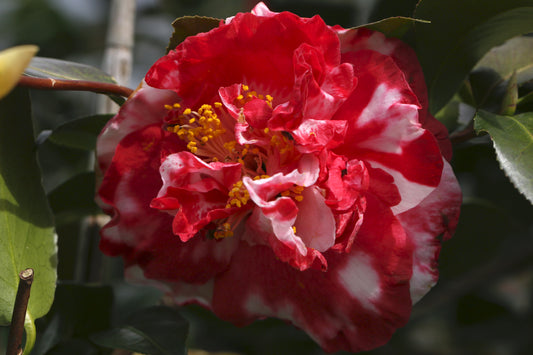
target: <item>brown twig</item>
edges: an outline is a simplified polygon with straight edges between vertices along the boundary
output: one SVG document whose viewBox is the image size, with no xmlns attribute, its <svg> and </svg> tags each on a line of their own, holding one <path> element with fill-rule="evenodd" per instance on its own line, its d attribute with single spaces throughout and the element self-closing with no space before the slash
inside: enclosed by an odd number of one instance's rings
<svg viewBox="0 0 533 355">
<path fill-rule="evenodd" d="M 22 353 L 22 341 L 27 308 L 30 295 L 30 291 L 34 276 L 34 269 L 28 268 L 19 273 L 19 279 L 20 279 L 16 296 L 13 312 L 6 353 L 6 355 L 18 355 Z"/>
<path fill-rule="evenodd" d="M 474 125 L 472 121 L 467 127 L 460 131 L 451 133 L 449 137 L 450 140 L 453 145 L 459 144 L 474 138 L 478 136 L 477 135 L 474 129 Z"/>
<path fill-rule="evenodd" d="M 17 85 L 32 88 L 50 90 L 60 90 L 83 91 L 87 91 L 106 94 L 110 94 L 128 97 L 133 93 L 132 89 L 116 84 L 90 81 L 74 80 L 62 80 L 46 78 L 39 78 L 27 76 L 21 76 L 21 77 Z"/>
</svg>

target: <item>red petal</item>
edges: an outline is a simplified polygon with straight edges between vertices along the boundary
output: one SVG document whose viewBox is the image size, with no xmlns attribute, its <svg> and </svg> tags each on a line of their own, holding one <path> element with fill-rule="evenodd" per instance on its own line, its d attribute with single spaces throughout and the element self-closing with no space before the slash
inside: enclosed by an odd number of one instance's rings
<svg viewBox="0 0 533 355">
<path fill-rule="evenodd" d="M 388 341 L 395 329 L 405 324 L 409 317 L 411 307 L 408 282 L 411 275 L 411 257 L 412 247 L 406 239 L 402 228 L 387 208 L 381 206 L 373 199 L 370 208 L 350 255 L 327 252 L 328 268 L 327 272 L 310 269 L 299 271 L 277 260 L 269 248 L 260 246 L 253 247 L 243 244 L 236 253 L 228 270 L 215 280 L 212 306 L 218 317 L 243 325 L 263 316 L 273 316 L 288 320 L 305 330 L 327 351 L 345 350 L 354 351 L 367 350 L 381 345 Z"/>
</svg>

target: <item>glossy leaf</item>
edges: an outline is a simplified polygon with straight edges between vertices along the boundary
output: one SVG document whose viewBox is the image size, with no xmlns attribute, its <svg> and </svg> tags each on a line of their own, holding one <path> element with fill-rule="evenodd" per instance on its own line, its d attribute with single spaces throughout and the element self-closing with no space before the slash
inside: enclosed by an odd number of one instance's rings
<svg viewBox="0 0 533 355">
<path fill-rule="evenodd" d="M 482 57 L 493 47 L 500 45 L 510 38 L 533 31 L 533 2 L 529 0 L 510 0 L 506 1 L 492 0 L 483 1 L 482 4 L 474 1 L 452 0 L 445 1 L 435 0 L 423 0 L 418 5 L 415 14 L 416 18 L 432 21 L 431 25 L 415 24 L 416 40 L 416 50 L 423 68 L 428 86 L 431 112 L 435 113 L 448 102 L 471 70 Z"/>
<path fill-rule="evenodd" d="M 25 75 L 40 78 L 45 78 L 63 80 L 79 80 L 100 82 L 107 83 L 116 83 L 113 77 L 99 69 L 88 65 L 56 59 L 39 57 L 34 57 L 25 71 Z"/>
<path fill-rule="evenodd" d="M 361 27 L 365 27 L 375 31 L 383 32 L 387 37 L 392 37 L 401 38 L 411 29 L 412 29 L 415 23 L 424 23 L 428 24 L 429 22 L 427 21 L 405 17 L 392 17 L 375 22 L 361 26 Z"/>
<path fill-rule="evenodd" d="M 73 148 L 84 150 L 94 150 L 95 148 L 97 136 L 107 122 L 114 115 L 109 115 L 97 115 L 76 119 L 67 122 L 54 129 L 47 139 L 56 144 Z"/>
<path fill-rule="evenodd" d="M 163 354 L 174 355 L 187 354 L 185 343 L 188 331 L 188 323 L 175 309 L 161 306 L 156 306 L 139 311 L 133 314 L 125 325 L 105 332 L 94 334 L 91 338 L 97 345 L 113 348 L 123 349 L 148 354 L 156 355 Z"/>
<path fill-rule="evenodd" d="M 100 209 L 94 201 L 95 181 L 94 172 L 86 172 L 77 175 L 70 179 L 53 190 L 48 195 L 49 201 L 56 220 L 57 225 L 66 223 L 81 219 L 85 216 L 99 213 Z"/>
<path fill-rule="evenodd" d="M 198 33 L 207 32 L 219 26 L 221 20 L 215 18 L 199 16 L 185 16 L 176 19 L 172 24 L 174 30 L 167 47 L 167 53 L 176 47 L 188 37 L 198 34 Z"/>
<path fill-rule="evenodd" d="M 518 190 L 533 204 L 533 113 L 526 113 L 514 116 L 503 116 L 497 115 L 484 111 L 479 111 L 475 118 L 475 129 L 478 131 L 484 131 L 489 133 L 493 141 L 496 154 L 502 168 Z"/>
<path fill-rule="evenodd" d="M 30 62 L 32 57 L 37 53 L 39 47 L 32 45 L 23 45 L 6 49 L 0 52 L 0 99 L 6 96 L 15 86 L 19 80 L 20 77 Z"/>
<path fill-rule="evenodd" d="M 18 88 L 0 101 L 0 325 L 7 325 L 11 320 L 12 309 L 18 285 L 18 273 L 27 268 L 33 268 L 35 272 L 28 308 L 28 314 L 31 319 L 42 317 L 48 312 L 53 300 L 56 278 L 57 250 L 52 217 L 41 182 L 40 171 L 36 161 L 33 137 L 33 132 L 29 98 L 27 90 Z"/>
</svg>

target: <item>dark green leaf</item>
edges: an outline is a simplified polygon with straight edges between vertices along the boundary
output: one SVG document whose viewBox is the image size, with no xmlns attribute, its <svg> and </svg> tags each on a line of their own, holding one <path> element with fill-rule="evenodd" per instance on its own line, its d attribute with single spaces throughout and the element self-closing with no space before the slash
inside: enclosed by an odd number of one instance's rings
<svg viewBox="0 0 533 355">
<path fill-rule="evenodd" d="M 18 285 L 18 273 L 27 268 L 34 268 L 35 275 L 28 307 L 28 315 L 31 320 L 44 316 L 48 311 L 53 301 L 56 278 L 57 251 L 52 218 L 41 182 L 40 171 L 36 161 L 34 146 L 34 140 L 29 97 L 27 90 L 19 88 L 0 101 L 0 325 L 8 324 L 11 320 L 12 309 Z"/>
<path fill-rule="evenodd" d="M 493 141 L 496 154 L 502 168 L 513 183 L 522 194 L 533 204 L 533 113 L 530 112 L 514 116 L 502 116 L 479 110 L 475 118 L 475 129 L 478 131 L 484 131 L 489 133 Z"/>
<path fill-rule="evenodd" d="M 95 177 L 94 172 L 86 172 L 77 175 L 70 179 L 53 190 L 48 195 L 50 205 L 54 213 L 57 225 L 63 224 L 77 220 L 79 220 L 85 216 L 100 213 L 100 209 L 94 201 L 95 181 Z"/>
<path fill-rule="evenodd" d="M 97 136 L 107 122 L 114 115 L 96 115 L 69 121 L 61 125 L 54 130 L 48 138 L 50 141 L 56 144 L 83 150 L 94 150 L 95 148 Z"/>
<path fill-rule="evenodd" d="M 404 17 L 392 17 L 361 26 L 359 27 L 365 27 L 375 31 L 383 32 L 387 37 L 392 37 L 401 38 L 413 27 L 415 23 L 423 23 L 428 24 L 429 22 L 427 21 Z"/>
<path fill-rule="evenodd" d="M 184 41 L 187 37 L 195 35 L 203 32 L 207 32 L 219 26 L 221 20 L 215 18 L 199 16 L 185 16 L 176 19 L 172 24 L 174 30 L 167 47 L 167 53 L 171 50 L 177 47 L 177 45 Z"/>
<path fill-rule="evenodd" d="M 416 38 L 416 49 L 423 68 L 428 86 L 431 112 L 435 113 L 449 101 L 473 67 L 490 49 L 503 43 L 507 39 L 533 31 L 533 2 L 529 0 L 513 0 L 503 1 L 497 0 L 483 1 L 482 4 L 474 1 L 452 0 L 443 1 L 437 0 L 424 0 L 419 3 L 414 17 L 431 21 L 431 25 L 421 24 L 415 24 Z"/>
<path fill-rule="evenodd" d="M 171 308 L 160 306 L 156 306 L 134 313 L 126 324 L 118 328 L 115 328 L 105 332 L 95 334 L 90 338 L 98 345 L 111 348 L 117 348 L 154 355 L 164 354 L 173 355 L 186 354 L 186 347 L 185 343 L 188 331 L 188 322 L 181 316 L 177 310 Z"/>
<path fill-rule="evenodd" d="M 25 72 L 26 75 L 39 78 L 46 78 L 62 80 L 79 80 L 100 82 L 107 83 L 116 83 L 113 77 L 99 69 L 88 65 L 56 59 L 39 57 L 34 57 Z"/>
<path fill-rule="evenodd" d="M 73 284 L 60 284 L 57 289 L 54 304 L 47 318 L 49 320 L 44 331 L 37 341 L 34 351 L 36 355 L 42 354 L 55 353 L 50 351 L 52 348 L 61 354 L 61 349 L 65 349 L 67 344 L 73 341 L 81 341 L 86 340 L 91 333 L 102 331 L 110 326 L 113 297 L 112 289 L 108 286 L 89 286 Z"/>
</svg>

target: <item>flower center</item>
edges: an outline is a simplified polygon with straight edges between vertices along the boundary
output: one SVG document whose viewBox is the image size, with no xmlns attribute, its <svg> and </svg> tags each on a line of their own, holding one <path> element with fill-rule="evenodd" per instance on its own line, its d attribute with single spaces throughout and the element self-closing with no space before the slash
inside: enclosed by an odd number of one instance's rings
<svg viewBox="0 0 533 355">
<path fill-rule="evenodd" d="M 269 178 L 266 161 L 272 158 L 275 162 L 274 166 L 281 167 L 297 160 L 301 154 L 295 149 L 293 137 L 287 132 L 273 131 L 268 128 L 260 129 L 249 128 L 247 133 L 256 144 L 239 144 L 235 138 L 235 119 L 225 111 L 221 102 L 214 102 L 213 105 L 203 104 L 196 110 L 189 108 L 184 108 L 178 103 L 164 106 L 169 111 L 165 119 L 167 131 L 174 133 L 183 141 L 187 143 L 188 150 L 208 163 L 213 162 L 233 162 L 241 164 L 242 176 L 248 176 L 256 180 Z M 244 123 L 245 118 L 242 109 L 247 102 L 256 99 L 264 100 L 272 108 L 273 97 L 269 95 L 262 95 L 250 90 L 247 85 L 241 85 L 241 93 L 234 99 L 233 104 L 241 110 L 238 121 Z M 242 208 L 250 201 L 250 196 L 241 179 L 233 185 L 229 193 L 225 208 Z M 233 231 L 235 227 L 243 217 L 243 213 L 236 213 L 225 219 L 218 222 L 218 226 L 213 235 L 215 239 L 225 238 L 233 235 Z M 289 197 L 297 201 L 303 201 L 302 192 L 304 188 L 296 185 L 276 197 Z"/>
</svg>

